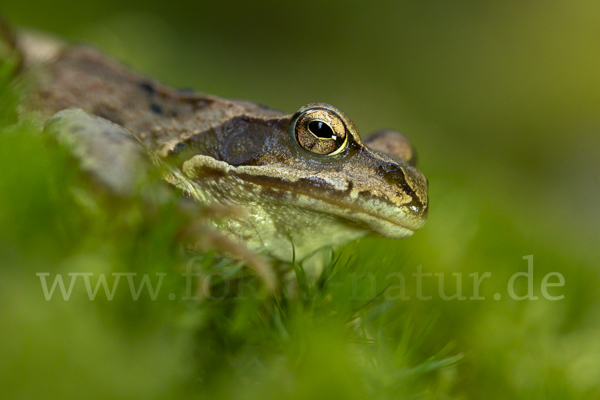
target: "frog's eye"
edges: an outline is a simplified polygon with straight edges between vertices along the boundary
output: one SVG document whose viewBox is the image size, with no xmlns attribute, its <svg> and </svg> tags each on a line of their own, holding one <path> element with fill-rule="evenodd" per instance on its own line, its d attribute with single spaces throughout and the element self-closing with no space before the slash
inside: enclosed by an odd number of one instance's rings
<svg viewBox="0 0 600 400">
<path fill-rule="evenodd" d="M 339 153 L 345 149 L 348 143 L 348 137 L 345 126 L 341 118 L 337 114 L 330 110 L 319 108 L 314 108 L 306 111 L 299 115 L 293 126 L 293 131 L 296 139 L 299 145 L 306 150 L 314 154 L 331 156 Z"/>
</svg>

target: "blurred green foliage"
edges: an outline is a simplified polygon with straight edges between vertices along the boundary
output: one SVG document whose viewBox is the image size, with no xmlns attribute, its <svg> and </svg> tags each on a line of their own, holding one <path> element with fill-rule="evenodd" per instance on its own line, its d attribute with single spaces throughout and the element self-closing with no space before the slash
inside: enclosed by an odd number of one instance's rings
<svg viewBox="0 0 600 400">
<path fill-rule="evenodd" d="M 409 398 L 568 399 L 600 398 L 600 251 L 600 159 L 600 6 L 592 0 L 533 2 L 337 2 L 165 2 L 0 0 L 0 10 L 11 22 L 93 44 L 134 67 L 169 84 L 226 97 L 244 98 L 291 112 L 308 102 L 328 101 L 345 111 L 364 134 L 386 126 L 404 131 L 418 147 L 421 169 L 430 180 L 430 221 L 414 237 L 401 241 L 370 237 L 342 249 L 327 286 L 306 288 L 298 300 L 276 300 L 262 294 L 239 300 L 192 302 L 116 297 L 114 301 L 88 301 L 83 290 L 72 295 L 84 301 L 44 300 L 37 272 L 105 272 L 167 273 L 161 293 L 180 293 L 186 287 L 176 273 L 190 260 L 176 240 L 176 233 L 186 222 L 173 203 L 151 211 L 141 199 L 118 205 L 90 196 L 66 152 L 44 143 L 27 124 L 13 127 L 15 94 L 6 84 L 8 72 L 2 69 L 0 185 L 0 350 L 0 392 L 7 398 L 168 398 L 189 396 L 211 398 Z M 444 273 L 446 294 L 455 293 L 454 273 L 461 273 L 464 296 L 474 296 L 471 273 L 492 273 L 481 285 L 482 300 L 419 300 L 414 276 L 419 265 L 425 273 Z M 514 273 L 528 270 L 524 256 L 533 254 L 536 301 L 511 299 L 506 284 Z M 539 290 L 545 274 L 561 272 L 566 284 L 547 291 L 564 299 L 547 301 Z M 438 294 L 438 278 L 424 277 L 422 294 Z M 395 286 L 398 271 L 406 278 L 406 301 Z M 516 290 L 520 294 L 527 290 L 521 279 Z"/>
</svg>

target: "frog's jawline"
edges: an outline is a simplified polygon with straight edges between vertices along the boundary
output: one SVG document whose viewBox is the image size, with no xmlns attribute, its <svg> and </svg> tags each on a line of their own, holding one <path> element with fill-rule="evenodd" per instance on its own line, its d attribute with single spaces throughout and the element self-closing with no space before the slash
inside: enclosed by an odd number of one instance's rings
<svg viewBox="0 0 600 400">
<path fill-rule="evenodd" d="M 269 194 L 275 197 L 281 197 L 276 194 L 281 191 L 284 185 L 291 185 L 298 195 L 303 195 L 314 201 L 323 203 L 332 207 L 326 212 L 339 217 L 363 225 L 368 229 L 387 237 L 396 238 L 401 238 L 411 236 L 418 227 L 410 227 L 382 217 L 380 213 L 376 213 L 370 212 L 364 208 L 357 208 L 351 203 L 339 198 L 343 196 L 345 199 L 349 189 L 343 193 L 335 189 L 323 191 L 327 188 L 320 187 L 318 191 L 307 189 L 315 185 L 304 185 L 299 182 L 292 183 L 285 179 L 258 175 L 235 171 L 230 171 L 231 174 L 241 180 L 266 188 L 272 189 Z M 376 201 L 390 203 L 385 198 L 371 197 Z M 366 218 L 354 218 L 351 216 L 362 216 L 366 216 Z M 347 212 L 334 212 L 341 209 Z"/>
</svg>

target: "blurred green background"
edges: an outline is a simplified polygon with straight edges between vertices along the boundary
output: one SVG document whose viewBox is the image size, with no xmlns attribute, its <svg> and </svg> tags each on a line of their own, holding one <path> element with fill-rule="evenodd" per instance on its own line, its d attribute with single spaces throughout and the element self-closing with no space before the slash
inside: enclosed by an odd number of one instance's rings
<svg viewBox="0 0 600 400">
<path fill-rule="evenodd" d="M 398 319 L 410 318 L 415 327 L 424 326 L 437 316 L 415 357 L 423 360 L 450 344 L 450 354 L 464 354 L 463 360 L 446 373 L 439 398 L 586 398 L 600 398 L 600 12 L 600 3 L 590 0 L 559 1 L 449 2 L 279 1 L 68 1 L 0 0 L 0 11 L 14 24 L 46 31 L 72 40 L 91 43 L 135 68 L 172 86 L 187 87 L 224 97 L 243 98 L 291 113 L 309 102 L 329 102 L 350 115 L 363 135 L 386 126 L 407 133 L 419 151 L 419 167 L 429 179 L 431 208 L 427 226 L 410 238 L 400 241 L 368 237 L 353 245 L 362 263 L 375 271 L 405 271 L 409 293 L 413 293 L 410 276 L 420 264 L 427 273 L 462 274 L 465 294 L 470 297 L 468 273 L 492 273 L 480 287 L 484 300 L 407 300 L 398 305 Z M 536 301 L 515 301 L 506 294 L 510 275 L 527 269 L 526 255 L 533 255 Z M 551 301 L 541 298 L 540 285 L 545 274 L 556 271 L 564 276 L 565 286 L 548 289 L 552 295 L 565 295 L 563 300 Z M 423 292 L 437 293 L 437 279 L 427 278 Z"/>
</svg>

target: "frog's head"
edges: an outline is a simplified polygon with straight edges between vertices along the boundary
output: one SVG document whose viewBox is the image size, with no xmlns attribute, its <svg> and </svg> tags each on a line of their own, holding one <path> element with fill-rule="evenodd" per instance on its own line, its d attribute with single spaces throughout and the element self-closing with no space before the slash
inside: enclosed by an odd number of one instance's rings
<svg viewBox="0 0 600 400">
<path fill-rule="evenodd" d="M 323 201 L 331 200 L 333 205 L 344 209 L 341 213 L 347 218 L 367 226 L 372 230 L 386 237 L 402 237 L 411 235 L 415 230 L 422 227 L 427 217 L 428 207 L 427 181 L 423 174 L 415 168 L 412 147 L 406 138 L 398 133 L 389 131 L 381 131 L 370 137 L 371 149 L 362 141 L 355 126 L 348 116 L 338 109 L 328 104 L 314 103 L 302 107 L 294 116 L 290 131 L 299 155 L 303 155 L 309 171 L 312 163 L 317 162 L 321 164 L 325 173 L 313 175 L 313 179 L 319 180 L 317 187 L 325 187 Z"/>
<path fill-rule="evenodd" d="M 219 141 L 217 158 L 228 164 L 227 173 L 245 184 L 250 183 L 243 189 L 248 192 L 251 187 L 260 188 L 260 197 L 253 202 L 273 202 L 319 214 L 326 214 L 360 225 L 387 237 L 397 238 L 408 236 L 425 224 L 428 211 L 427 181 L 423 174 L 412 165 L 414 159 L 412 149 L 406 138 L 395 132 L 383 131 L 373 136 L 371 149 L 362 141 L 354 124 L 343 112 L 328 104 L 314 103 L 303 107 L 294 114 L 277 118 L 262 118 L 245 115 L 233 118 L 217 128 L 215 134 Z M 233 202 L 241 196 L 230 192 Z"/>
</svg>

